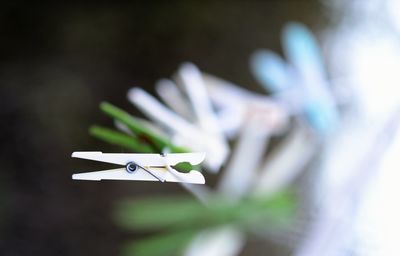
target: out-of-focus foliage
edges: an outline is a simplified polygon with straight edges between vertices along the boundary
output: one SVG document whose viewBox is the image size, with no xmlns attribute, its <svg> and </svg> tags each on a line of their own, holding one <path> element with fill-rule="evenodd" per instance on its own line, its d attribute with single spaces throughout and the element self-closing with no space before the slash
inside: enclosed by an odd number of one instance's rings
<svg viewBox="0 0 400 256">
<path fill-rule="evenodd" d="M 150 231 L 155 231 L 164 230 L 160 235 L 152 236 L 148 238 L 128 245 L 124 251 L 124 255 L 150 256 L 163 255 L 169 255 L 178 251 L 184 247 L 198 232 L 226 225 L 233 226 L 243 231 L 248 232 L 256 230 L 260 230 L 281 228 L 289 225 L 295 211 L 295 207 L 293 194 L 286 192 L 282 192 L 270 198 L 262 197 L 258 198 L 254 197 L 250 197 L 239 201 L 234 201 L 218 197 L 211 198 L 206 205 L 190 197 L 155 197 L 132 200 L 120 203 L 117 209 L 115 216 L 116 221 L 122 226 L 129 229 L 136 229 Z"/>
</svg>

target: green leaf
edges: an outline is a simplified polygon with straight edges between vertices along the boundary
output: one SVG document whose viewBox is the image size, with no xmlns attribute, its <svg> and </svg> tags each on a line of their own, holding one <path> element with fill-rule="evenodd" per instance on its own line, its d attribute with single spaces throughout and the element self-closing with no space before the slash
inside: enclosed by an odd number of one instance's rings
<svg viewBox="0 0 400 256">
<path fill-rule="evenodd" d="M 173 145 L 168 139 L 155 133 L 144 126 L 132 116 L 125 111 L 107 102 L 100 103 L 100 108 L 104 113 L 126 125 L 130 130 L 140 138 L 148 141 L 154 145 L 160 154 L 164 149 L 168 148 L 173 153 L 181 153 L 188 152 L 188 150 L 184 148 Z"/>
<path fill-rule="evenodd" d="M 154 149 L 150 146 L 145 143 L 138 141 L 137 137 L 130 136 L 120 132 L 110 129 L 98 126 L 93 126 L 89 128 L 89 133 L 93 136 L 99 139 L 114 145 L 116 145 L 124 147 L 135 152 L 150 153 L 154 153 Z"/>
</svg>

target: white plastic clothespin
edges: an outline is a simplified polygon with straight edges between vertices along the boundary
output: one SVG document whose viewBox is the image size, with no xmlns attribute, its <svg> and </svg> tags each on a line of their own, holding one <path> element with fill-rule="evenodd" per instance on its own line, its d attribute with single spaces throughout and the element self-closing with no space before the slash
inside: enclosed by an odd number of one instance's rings
<svg viewBox="0 0 400 256">
<path fill-rule="evenodd" d="M 182 173 L 171 167 L 180 163 L 187 162 L 193 165 L 199 165 L 205 158 L 205 153 L 184 153 L 158 154 L 144 154 L 122 153 L 112 153 L 92 152 L 74 152 L 71 157 L 110 163 L 125 166 L 121 168 L 109 170 L 73 174 L 71 179 L 78 180 L 92 180 L 96 181 L 105 180 L 133 180 L 171 182 L 177 182 L 199 184 L 205 184 L 205 178 L 199 171 L 193 170 L 187 173 Z"/>
</svg>

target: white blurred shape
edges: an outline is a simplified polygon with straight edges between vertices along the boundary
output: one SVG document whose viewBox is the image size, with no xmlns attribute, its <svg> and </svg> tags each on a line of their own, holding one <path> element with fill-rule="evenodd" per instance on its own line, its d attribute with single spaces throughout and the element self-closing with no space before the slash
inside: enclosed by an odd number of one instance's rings
<svg viewBox="0 0 400 256">
<path fill-rule="evenodd" d="M 387 1 L 386 7 L 387 5 L 387 11 L 391 20 L 393 24 L 397 30 L 397 32 L 400 32 L 400 1 L 398 0 L 387 0 L 386 3 Z"/>
<path fill-rule="evenodd" d="M 270 136 L 273 132 L 273 126 L 271 126 L 271 117 L 266 109 L 258 108 L 254 106 L 248 108 L 248 116 L 245 121 L 244 127 L 242 130 L 231 159 L 224 173 L 218 188 L 219 192 L 227 197 L 236 200 L 240 199 L 244 195 L 245 195 L 253 184 L 257 175 L 258 168 L 269 141 Z"/>
<path fill-rule="evenodd" d="M 400 45 L 395 43 L 391 38 L 382 38 L 366 42 L 367 38 L 360 38 L 355 38 L 357 45 L 349 52 L 350 56 L 350 66 L 353 79 L 355 84 L 360 85 L 359 94 L 361 96 L 368 113 L 372 118 L 376 118 L 397 106 L 400 101 Z"/>
<path fill-rule="evenodd" d="M 211 104 L 210 99 L 201 74 L 197 67 L 191 63 L 185 63 L 180 66 L 178 73 L 179 77 L 182 81 L 186 92 L 191 102 L 197 118 L 198 123 L 203 130 L 215 136 L 222 136 L 220 129 L 216 120 L 214 112 Z"/>
<path fill-rule="evenodd" d="M 205 256 L 203 255 L 212 256 L 236 256 L 241 250 L 245 243 L 245 236 L 239 231 L 231 227 L 222 227 L 214 230 L 204 231 L 199 234 L 193 241 L 186 250 L 184 254 L 186 256 Z"/>
<path fill-rule="evenodd" d="M 168 79 L 160 79 L 156 84 L 156 89 L 157 93 L 164 102 L 173 110 L 181 116 L 189 120 L 193 120 L 193 113 L 190 111 L 192 110 L 189 104 L 177 86 L 174 82 Z"/>
<path fill-rule="evenodd" d="M 261 168 L 259 177 L 257 179 L 253 192 L 258 195 L 262 195 L 267 196 L 279 191 L 289 185 L 299 174 L 309 162 L 314 154 L 317 147 L 317 143 L 312 137 L 309 130 L 303 125 L 297 125 L 289 136 L 268 156 L 264 164 Z"/>
<path fill-rule="evenodd" d="M 373 255 L 381 256 L 400 255 L 399 239 L 400 235 L 400 205 L 398 202 L 398 195 L 400 195 L 400 188 L 399 184 L 400 178 L 400 160 L 399 156 L 400 148 L 400 130 L 398 130 L 389 149 L 385 155 L 379 168 L 378 174 L 374 179 L 374 181 L 367 192 L 359 210 L 356 220 L 356 231 L 358 235 L 358 239 L 363 242 L 358 250 L 365 256 Z M 369 250 L 362 250 L 364 246 Z"/>
</svg>

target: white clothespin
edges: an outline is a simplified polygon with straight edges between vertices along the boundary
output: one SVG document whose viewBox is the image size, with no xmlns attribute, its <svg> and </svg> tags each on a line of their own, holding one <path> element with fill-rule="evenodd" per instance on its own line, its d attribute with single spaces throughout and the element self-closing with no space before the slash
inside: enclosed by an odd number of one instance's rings
<svg viewBox="0 0 400 256">
<path fill-rule="evenodd" d="M 101 171 L 80 173 L 71 175 L 73 180 L 93 180 L 97 181 L 104 180 L 133 180 L 171 182 L 178 182 L 200 184 L 205 184 L 205 179 L 201 172 L 193 170 L 187 173 L 177 172 L 172 166 L 185 162 L 195 165 L 199 164 L 205 159 L 205 153 L 186 153 L 156 154 L 109 153 L 95 152 L 74 152 L 71 157 L 110 163 L 124 166 L 123 168 Z"/>
</svg>

